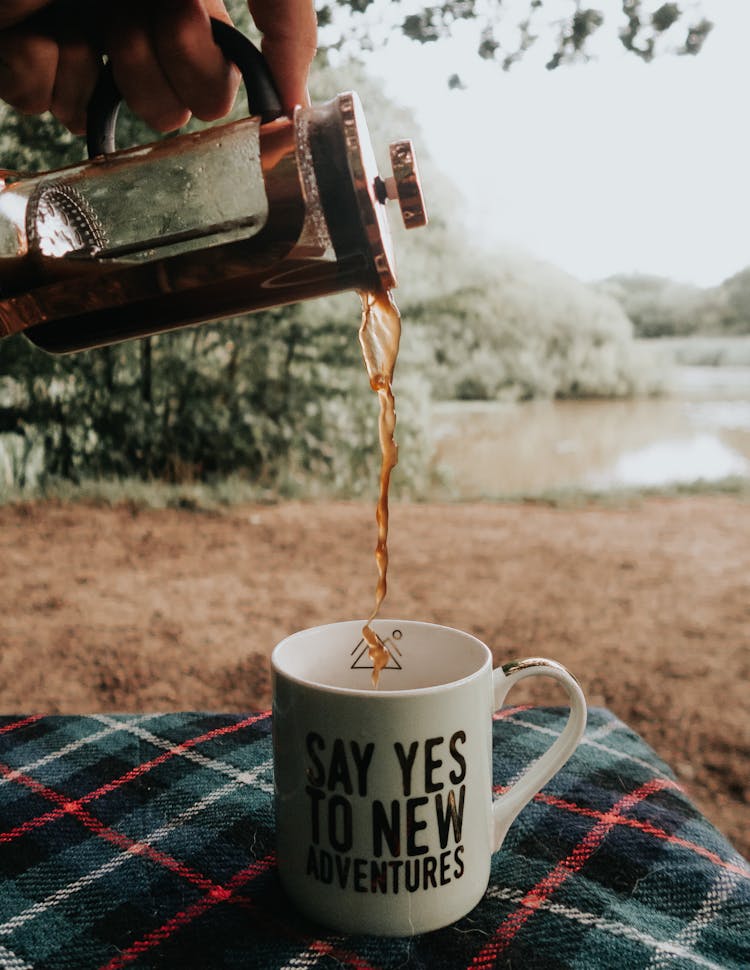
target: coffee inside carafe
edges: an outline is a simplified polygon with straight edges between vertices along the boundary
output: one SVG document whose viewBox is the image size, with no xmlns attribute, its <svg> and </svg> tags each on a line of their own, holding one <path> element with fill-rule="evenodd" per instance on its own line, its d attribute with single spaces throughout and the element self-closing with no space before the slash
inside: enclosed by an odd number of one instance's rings
<svg viewBox="0 0 750 970">
<path fill-rule="evenodd" d="M 393 175 L 379 176 L 359 99 L 350 91 L 318 106 L 297 108 L 293 118 L 280 117 L 266 123 L 254 117 L 99 156 L 77 165 L 32 177 L 8 176 L 0 189 L 0 336 L 21 332 L 45 350 L 55 353 L 79 350 L 347 290 L 379 292 L 397 284 L 385 204 L 397 199 L 407 225 L 425 222 L 411 144 L 403 141 L 391 146 Z"/>
</svg>

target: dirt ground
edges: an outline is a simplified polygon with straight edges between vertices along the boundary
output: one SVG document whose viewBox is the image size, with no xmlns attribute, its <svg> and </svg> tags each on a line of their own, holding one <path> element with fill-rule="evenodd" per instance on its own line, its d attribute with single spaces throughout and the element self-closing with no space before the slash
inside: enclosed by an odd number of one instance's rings
<svg viewBox="0 0 750 970">
<path fill-rule="evenodd" d="M 750 853 L 750 691 L 750 505 L 724 496 L 643 501 L 631 507 L 556 508 L 536 505 L 397 505 L 392 509 L 390 589 L 382 615 L 439 622 L 471 631 L 493 647 L 497 660 L 542 653 L 565 663 L 580 679 L 592 705 L 606 705 L 638 731 L 671 764 L 698 805 L 747 857 Z M 375 585 L 373 506 L 365 502 L 240 506 L 221 513 L 25 503 L 0 509 L 3 600 L 0 623 L 0 710 L 4 713 L 199 709 L 242 710 L 270 704 L 268 654 L 280 637 L 305 626 L 368 614 Z M 554 684 L 540 702 L 559 703 Z M 521 685 L 511 700 L 524 702 Z"/>
</svg>

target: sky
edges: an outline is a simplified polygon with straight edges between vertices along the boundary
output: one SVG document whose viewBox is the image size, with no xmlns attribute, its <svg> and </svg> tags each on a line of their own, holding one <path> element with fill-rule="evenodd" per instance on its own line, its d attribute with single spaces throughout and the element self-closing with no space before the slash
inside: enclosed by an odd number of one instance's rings
<svg viewBox="0 0 750 970">
<path fill-rule="evenodd" d="M 587 281 L 619 273 L 650 273 L 709 287 L 750 265 L 750 127 L 747 104 L 750 91 L 750 0 L 704 0 L 703 9 L 716 24 L 699 57 L 681 57 L 665 54 L 648 65 L 623 50 L 611 28 L 589 63 L 545 71 L 546 50 L 533 51 L 509 73 L 475 56 L 469 25 L 462 25 L 457 37 L 448 43 L 418 45 L 400 36 L 368 60 L 370 70 L 381 77 L 389 97 L 414 109 L 422 131 L 418 140 L 460 189 L 464 220 L 484 246 L 516 246 Z M 467 87 L 463 90 L 448 90 L 447 78 L 457 71 Z"/>
</svg>

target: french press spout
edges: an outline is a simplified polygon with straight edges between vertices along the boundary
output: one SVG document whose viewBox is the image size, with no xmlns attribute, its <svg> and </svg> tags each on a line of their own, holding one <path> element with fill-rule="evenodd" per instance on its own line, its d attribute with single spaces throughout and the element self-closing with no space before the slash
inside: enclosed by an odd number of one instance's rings
<svg viewBox="0 0 750 970">
<path fill-rule="evenodd" d="M 226 23 L 212 21 L 214 40 L 241 71 L 253 116 L 123 150 L 115 150 L 115 127 L 120 98 L 109 69 L 105 67 L 89 106 L 87 140 L 89 159 L 81 164 L 29 177 L 5 172 L 0 187 L 0 337 L 21 332 L 49 353 L 70 352 L 347 290 L 378 291 L 396 286 L 396 278 L 386 204 L 396 200 L 407 228 L 427 223 L 413 147 L 408 140 L 390 145 L 392 175 L 379 175 L 360 101 L 355 92 L 342 93 L 324 104 L 296 109 L 292 118 L 283 116 L 279 98 L 263 57 L 246 37 Z"/>
</svg>

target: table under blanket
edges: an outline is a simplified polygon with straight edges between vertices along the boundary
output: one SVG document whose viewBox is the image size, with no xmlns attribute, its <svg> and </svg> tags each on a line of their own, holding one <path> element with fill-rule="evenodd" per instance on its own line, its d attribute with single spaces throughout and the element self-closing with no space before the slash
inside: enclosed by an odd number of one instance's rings
<svg viewBox="0 0 750 970">
<path fill-rule="evenodd" d="M 333 935 L 290 912 L 275 867 L 271 715 L 203 713 L 0 717 L 0 967 L 10 969 L 157 968 L 212 970 L 216 968 L 349 968 L 383 970 L 410 968 L 586 968 L 750 968 L 750 866 L 684 795 L 670 770 L 637 735 L 605 709 L 593 709 L 584 739 L 568 764 L 522 812 L 493 860 L 489 890 L 474 911 L 449 928 L 410 939 Z M 494 781 L 499 791 L 551 742 L 568 713 L 563 708 L 506 708 L 495 717 Z"/>
</svg>

